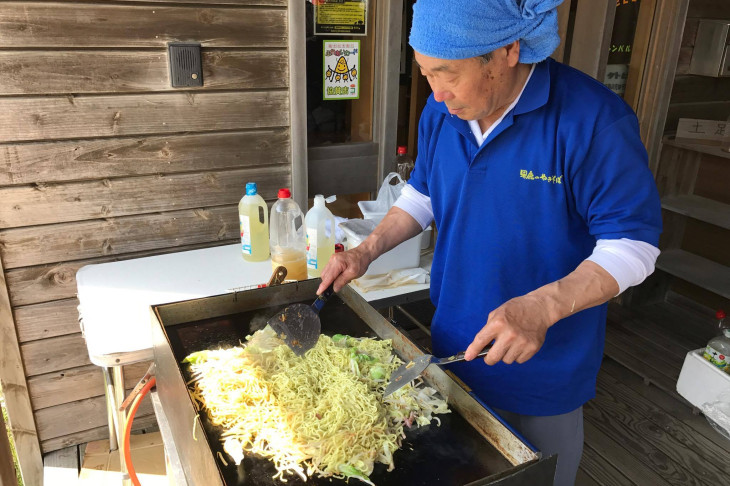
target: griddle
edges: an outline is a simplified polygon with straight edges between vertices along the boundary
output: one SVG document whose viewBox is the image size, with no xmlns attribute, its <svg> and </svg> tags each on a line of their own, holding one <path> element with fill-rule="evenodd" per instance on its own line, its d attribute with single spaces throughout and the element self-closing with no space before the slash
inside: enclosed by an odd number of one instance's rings
<svg viewBox="0 0 730 486">
<path fill-rule="evenodd" d="M 155 356 L 158 368 L 158 391 L 162 405 L 171 423 L 176 416 L 188 415 L 192 402 L 188 394 L 189 404 L 183 403 L 180 384 L 191 380 L 189 368 L 181 361 L 189 354 L 200 350 L 239 346 L 246 336 L 265 326 L 268 318 L 293 302 L 310 303 L 317 287 L 317 281 L 292 288 L 288 283 L 278 288 L 256 289 L 242 293 L 184 302 L 153 307 L 153 313 L 161 325 L 156 331 Z M 510 435 L 506 441 L 500 437 L 505 430 L 477 430 L 471 421 L 483 424 L 484 418 L 471 415 L 489 413 L 481 407 L 466 407 L 470 420 L 456 410 L 453 402 L 465 392 L 461 388 L 449 400 L 452 413 L 436 415 L 442 422 L 438 427 L 435 421 L 429 426 L 407 429 L 401 449 L 394 453 L 395 470 L 387 473 L 386 466 L 377 463 L 370 477 L 377 486 L 490 484 L 495 478 L 505 477 L 529 464 L 537 461 L 538 455 L 531 452 Z M 220 439 L 223 429 L 212 424 L 202 410 L 198 415 L 202 431 L 222 481 L 226 486 L 343 485 L 365 484 L 355 479 L 345 480 L 312 477 L 305 483 L 296 475 L 287 476 L 287 484 L 271 478 L 278 472 L 269 460 L 248 454 L 240 466 L 236 466 L 223 450 Z M 364 302 L 356 302 L 359 312 L 351 307 L 354 291 L 346 292 L 344 301 L 341 295 L 333 296 L 321 312 L 322 333 L 329 335 L 338 333 L 358 337 L 379 337 L 373 326 L 361 317 L 365 311 L 367 320 L 384 319 Z M 173 425 L 174 440 L 180 451 L 181 461 L 186 467 L 192 468 L 184 456 L 198 454 L 185 451 L 200 450 L 201 444 L 189 442 L 192 438 L 191 422 L 184 418 L 176 433 Z M 407 341 L 407 337 L 397 332 L 393 340 L 397 349 L 401 340 Z M 438 377 L 425 375 L 440 383 L 447 379 L 440 369 Z M 524 464 L 515 464 L 515 454 L 523 456 Z M 217 458 L 218 452 L 226 458 L 227 467 Z M 509 451 L 517 443 L 520 452 Z M 173 357 L 177 373 L 170 366 Z M 212 462 L 206 457 L 208 468 L 212 469 Z M 405 352 L 420 352 L 416 347 Z M 186 475 L 194 475 L 194 471 L 186 471 Z"/>
</svg>

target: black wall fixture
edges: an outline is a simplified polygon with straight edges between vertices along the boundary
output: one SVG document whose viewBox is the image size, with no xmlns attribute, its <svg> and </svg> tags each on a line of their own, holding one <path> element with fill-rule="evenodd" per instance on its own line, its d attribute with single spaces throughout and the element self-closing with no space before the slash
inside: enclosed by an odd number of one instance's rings
<svg viewBox="0 0 730 486">
<path fill-rule="evenodd" d="M 170 69 L 170 75 L 172 87 L 186 87 L 203 86 L 203 80 L 201 50 L 201 44 L 179 43 L 170 43 L 168 46 L 168 53 Z"/>
</svg>

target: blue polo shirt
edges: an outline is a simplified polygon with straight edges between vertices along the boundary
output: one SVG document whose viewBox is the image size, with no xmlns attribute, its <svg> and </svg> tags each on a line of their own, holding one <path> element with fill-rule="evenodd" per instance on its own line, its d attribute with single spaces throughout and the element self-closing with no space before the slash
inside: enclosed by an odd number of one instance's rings
<svg viewBox="0 0 730 486">
<path fill-rule="evenodd" d="M 466 349 L 486 321 L 489 313 L 503 303 L 566 276 L 591 254 L 597 240 L 627 238 L 657 245 L 661 227 L 660 203 L 652 173 L 648 168 L 646 151 L 640 139 L 637 118 L 629 106 L 605 86 L 576 70 L 549 59 L 538 64 L 514 109 L 498 125 L 479 148 L 467 122 L 449 114 L 444 104 L 429 98 L 419 123 L 418 159 L 410 183 L 418 191 L 430 197 L 439 234 L 432 263 L 431 298 L 437 309 L 431 326 L 434 355 L 447 356 Z M 542 349 L 525 363 L 487 365 L 480 359 L 451 368 L 489 406 L 527 415 L 552 415 L 570 412 L 595 396 L 595 384 L 603 353 L 607 305 L 601 305 L 575 314 L 556 323 L 548 331 Z"/>
</svg>

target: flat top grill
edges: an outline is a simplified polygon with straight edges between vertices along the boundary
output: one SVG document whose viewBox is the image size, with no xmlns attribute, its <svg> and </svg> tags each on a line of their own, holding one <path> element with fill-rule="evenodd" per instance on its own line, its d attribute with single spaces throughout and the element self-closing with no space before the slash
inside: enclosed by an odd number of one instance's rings
<svg viewBox="0 0 730 486">
<path fill-rule="evenodd" d="M 512 468 L 509 461 L 497 450 L 458 413 L 453 411 L 449 414 L 438 415 L 442 426 L 433 425 L 406 430 L 406 436 L 401 449 L 394 453 L 395 469 L 388 473 L 385 465 L 377 464 L 370 478 L 377 486 L 399 485 L 464 485 Z M 237 346 L 250 334 L 265 326 L 267 318 L 285 306 L 281 305 L 165 327 L 172 351 L 183 377 L 187 380 L 191 379 L 188 366 L 180 363 L 190 353 L 201 350 Z M 220 438 L 222 429 L 211 424 L 204 412 L 200 414 L 207 441 L 215 457 L 219 451 L 229 462 L 228 467 L 215 460 L 226 485 L 249 486 L 281 486 L 285 484 L 271 478 L 277 473 L 272 463 L 265 459 L 247 455 L 241 466 L 237 466 L 224 454 Z M 329 335 L 337 333 L 360 337 L 379 337 L 343 300 L 334 296 L 321 312 L 322 332 Z M 287 485 L 340 485 L 349 484 L 342 480 L 315 477 L 304 482 L 296 476 L 289 476 Z M 349 486 L 359 483 L 353 479 Z"/>
</svg>

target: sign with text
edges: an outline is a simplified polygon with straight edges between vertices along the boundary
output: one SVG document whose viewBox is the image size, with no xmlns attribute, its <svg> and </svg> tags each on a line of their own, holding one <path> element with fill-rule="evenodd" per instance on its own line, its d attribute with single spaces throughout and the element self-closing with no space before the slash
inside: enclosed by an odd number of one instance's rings
<svg viewBox="0 0 730 486">
<path fill-rule="evenodd" d="M 708 120 L 684 118 L 678 120 L 676 139 L 681 140 L 690 140 L 701 143 L 713 145 L 720 145 L 725 137 L 730 133 L 730 122 L 723 120 Z"/>
<path fill-rule="evenodd" d="M 340 35 L 363 36 L 367 35 L 367 0 L 311 0 L 315 7 L 314 18 L 314 35 Z"/>
<path fill-rule="evenodd" d="M 323 53 L 324 57 L 323 68 L 324 81 L 323 86 L 323 99 L 327 100 L 348 99 L 359 99 L 360 40 L 342 40 L 340 41 L 323 41 Z"/>
</svg>

